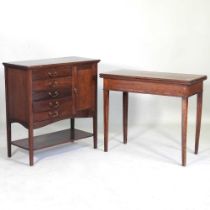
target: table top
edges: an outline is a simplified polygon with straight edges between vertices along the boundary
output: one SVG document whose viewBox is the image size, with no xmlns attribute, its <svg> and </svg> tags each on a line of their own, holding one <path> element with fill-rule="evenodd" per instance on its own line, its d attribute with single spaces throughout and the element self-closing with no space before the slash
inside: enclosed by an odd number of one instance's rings
<svg viewBox="0 0 210 210">
<path fill-rule="evenodd" d="M 78 63 L 83 63 L 94 62 L 98 62 L 101 60 L 98 60 L 87 58 L 72 56 L 71 57 L 53 58 L 48 59 L 34 60 L 19 61 L 11 62 L 7 62 L 3 63 L 4 66 L 13 67 L 23 68 L 25 69 L 35 67 L 49 66 L 59 64 L 66 64 L 71 63 L 69 64 Z"/>
<path fill-rule="evenodd" d="M 129 80 L 148 81 L 154 82 L 169 83 L 177 84 L 190 85 L 207 79 L 207 76 L 205 75 L 184 74 L 180 73 L 176 73 L 158 72 L 145 71 L 127 70 L 116 70 L 118 71 L 114 71 L 100 74 L 100 77 L 105 78 L 112 79 Z"/>
</svg>

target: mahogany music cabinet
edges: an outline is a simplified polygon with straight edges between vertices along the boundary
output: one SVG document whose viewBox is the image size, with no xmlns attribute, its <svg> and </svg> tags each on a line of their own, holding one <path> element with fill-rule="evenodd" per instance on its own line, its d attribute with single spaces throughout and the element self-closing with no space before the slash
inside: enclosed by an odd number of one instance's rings
<svg viewBox="0 0 210 210">
<path fill-rule="evenodd" d="M 93 136 L 94 142 L 94 148 L 97 148 L 97 63 L 101 60 L 96 60 L 77 57 L 66 57 L 62 58 L 39 60 L 4 63 L 5 71 L 6 101 L 7 133 L 8 158 L 12 156 L 11 147 L 13 145 L 29 151 L 29 162 L 31 166 L 34 164 L 34 151 L 45 148 L 74 141 L 83 138 Z M 54 122 L 61 120 L 71 118 L 71 128 L 69 129 L 39 136 L 34 137 L 33 133 L 33 129 L 42 127 Z M 93 134 L 76 129 L 74 125 L 74 119 L 78 117 L 89 117 L 93 118 Z M 11 124 L 16 122 L 19 123 L 28 129 L 28 138 L 19 140 L 12 141 L 11 136 Z"/>
</svg>

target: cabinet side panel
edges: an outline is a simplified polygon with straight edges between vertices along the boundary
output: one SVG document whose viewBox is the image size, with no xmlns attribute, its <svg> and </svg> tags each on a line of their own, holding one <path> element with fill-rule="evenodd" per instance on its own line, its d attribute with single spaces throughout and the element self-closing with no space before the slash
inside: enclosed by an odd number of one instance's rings
<svg viewBox="0 0 210 210">
<path fill-rule="evenodd" d="M 7 69 L 5 74 L 6 78 L 7 96 L 7 100 L 8 116 L 11 122 L 19 122 L 25 124 L 28 122 L 28 109 L 29 103 L 28 105 L 27 88 L 27 72 L 22 70 L 14 69 L 8 68 L 10 69 Z"/>
<path fill-rule="evenodd" d="M 96 87 L 97 71 L 94 67 L 93 69 L 93 65 L 88 65 L 90 66 L 85 65 L 84 68 L 82 65 L 78 67 L 77 74 L 77 85 L 76 83 L 77 89 L 76 106 L 76 110 L 78 111 L 92 109 L 90 110 L 94 110 L 95 109 L 96 91 L 95 92 Z"/>
</svg>

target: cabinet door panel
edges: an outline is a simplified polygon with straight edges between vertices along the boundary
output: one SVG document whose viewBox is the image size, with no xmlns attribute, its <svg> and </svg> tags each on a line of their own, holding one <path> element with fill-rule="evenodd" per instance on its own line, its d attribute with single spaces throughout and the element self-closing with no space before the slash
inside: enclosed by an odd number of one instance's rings
<svg viewBox="0 0 210 210">
<path fill-rule="evenodd" d="M 93 68 L 87 68 L 85 65 L 84 68 L 80 67 L 77 72 L 76 94 L 76 110 L 77 112 L 83 110 L 92 109 L 92 111 L 95 107 L 95 101 L 96 85 L 96 81 L 97 77 L 96 70 Z"/>
</svg>

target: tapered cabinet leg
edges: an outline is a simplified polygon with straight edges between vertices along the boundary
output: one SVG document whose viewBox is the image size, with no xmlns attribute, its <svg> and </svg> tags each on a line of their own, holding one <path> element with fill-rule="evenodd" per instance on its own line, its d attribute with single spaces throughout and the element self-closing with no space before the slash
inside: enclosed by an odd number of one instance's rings
<svg viewBox="0 0 210 210">
<path fill-rule="evenodd" d="M 108 150 L 108 132 L 109 116 L 109 92 L 108 90 L 104 90 L 104 151 L 107 152 Z"/>
<path fill-rule="evenodd" d="M 123 143 L 126 144 L 127 144 L 127 139 L 128 123 L 128 92 L 123 92 Z"/>
<path fill-rule="evenodd" d="M 11 141 L 11 123 L 9 122 L 7 122 L 7 147 L 8 157 L 11 157 L 12 155 L 12 151 L 11 148 L 12 150 L 11 146 L 12 148 Z"/>
<path fill-rule="evenodd" d="M 75 131 L 74 133 L 75 125 L 75 119 L 73 118 L 70 119 L 71 131 L 71 142 L 74 142 L 75 136 Z"/>
<path fill-rule="evenodd" d="M 93 118 L 93 137 L 94 149 L 98 148 L 97 147 L 97 114 L 95 114 L 95 116 Z"/>
<path fill-rule="evenodd" d="M 71 129 L 75 129 L 75 119 L 73 118 L 71 118 L 70 122 L 71 126 Z"/>
<path fill-rule="evenodd" d="M 196 130 L 195 145 L 195 154 L 198 154 L 199 145 L 200 131 L 201 126 L 202 110 L 202 104 L 203 98 L 203 94 L 202 92 L 198 94 L 197 95 L 197 110 L 196 125 Z"/>
<path fill-rule="evenodd" d="M 186 166 L 186 154 L 187 138 L 187 129 L 188 113 L 188 97 L 183 97 L 182 100 L 182 166 Z"/>
<path fill-rule="evenodd" d="M 33 128 L 30 124 L 28 131 L 28 133 L 29 139 L 28 137 L 29 143 L 29 162 L 30 166 L 33 166 L 34 164 L 34 148 L 33 133 Z"/>
</svg>

